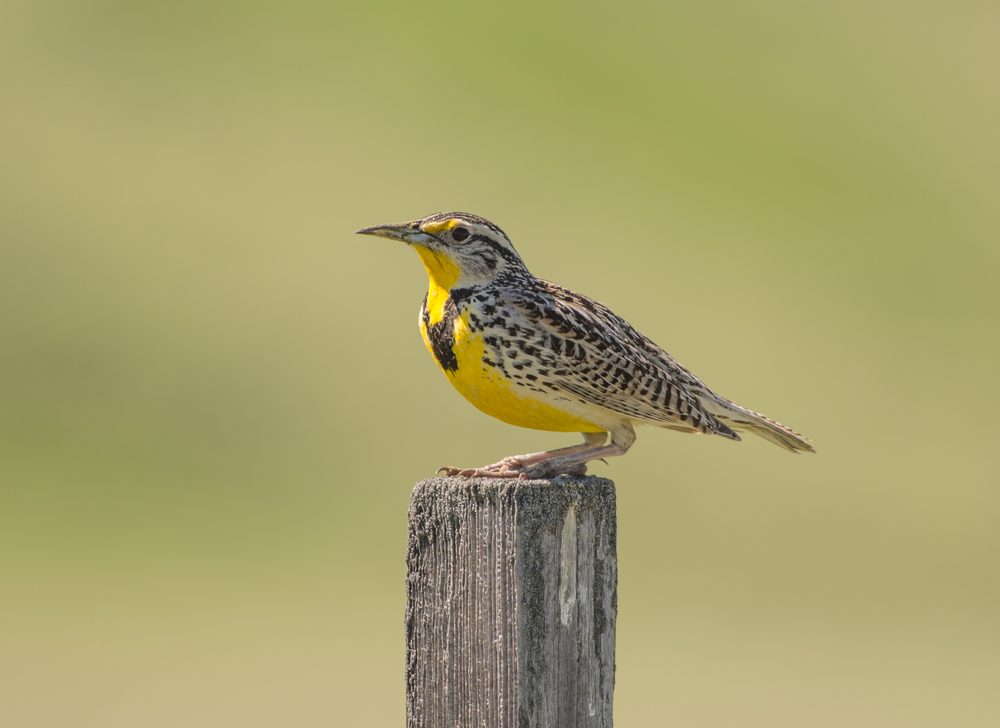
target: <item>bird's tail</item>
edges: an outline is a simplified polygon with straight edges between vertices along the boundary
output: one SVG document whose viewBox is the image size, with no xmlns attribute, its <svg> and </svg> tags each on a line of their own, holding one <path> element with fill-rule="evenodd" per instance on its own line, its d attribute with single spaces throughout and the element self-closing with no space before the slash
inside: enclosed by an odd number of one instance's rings
<svg viewBox="0 0 1000 728">
<path fill-rule="evenodd" d="M 740 431 L 749 431 L 793 453 L 804 452 L 815 452 L 815 448 L 807 438 L 782 424 L 758 413 L 731 402 L 726 401 L 721 407 L 717 405 L 713 414 L 735 430 Z"/>
</svg>

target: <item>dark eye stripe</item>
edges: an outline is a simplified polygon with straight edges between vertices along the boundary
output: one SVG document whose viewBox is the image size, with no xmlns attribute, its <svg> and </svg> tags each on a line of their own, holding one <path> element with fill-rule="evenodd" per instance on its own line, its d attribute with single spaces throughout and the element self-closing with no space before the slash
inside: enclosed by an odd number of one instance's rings
<svg viewBox="0 0 1000 728">
<path fill-rule="evenodd" d="M 488 245 L 499 255 L 507 261 L 511 263 L 519 262 L 519 257 L 500 243 L 484 235 L 476 235 L 471 238 L 469 242 L 482 242 Z"/>
</svg>

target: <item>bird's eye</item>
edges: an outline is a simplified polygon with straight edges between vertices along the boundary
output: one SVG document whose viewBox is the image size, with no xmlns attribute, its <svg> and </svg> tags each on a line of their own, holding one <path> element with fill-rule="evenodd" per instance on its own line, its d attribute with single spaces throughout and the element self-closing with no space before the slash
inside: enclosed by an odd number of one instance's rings
<svg viewBox="0 0 1000 728">
<path fill-rule="evenodd" d="M 468 238 L 470 234 L 467 228 L 462 227 L 457 227 L 452 230 L 451 235 L 455 241 L 460 242 Z"/>
</svg>

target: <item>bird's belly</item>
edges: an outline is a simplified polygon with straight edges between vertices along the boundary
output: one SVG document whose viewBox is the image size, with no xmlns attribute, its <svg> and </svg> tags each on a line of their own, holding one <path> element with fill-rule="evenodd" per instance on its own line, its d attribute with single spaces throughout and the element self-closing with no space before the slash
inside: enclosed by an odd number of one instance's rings
<svg viewBox="0 0 1000 728">
<path fill-rule="evenodd" d="M 604 428 L 577 415 L 545 402 L 525 391 L 519 392 L 517 385 L 505 377 L 501 371 L 483 361 L 485 346 L 482 334 L 469 328 L 466 316 L 461 316 L 454 321 L 454 337 L 450 347 L 453 356 L 447 367 L 441 358 L 440 344 L 433 345 L 425 325 L 420 327 L 426 345 L 453 386 L 472 404 L 485 413 L 512 425 L 541 430 L 563 432 L 602 432 Z"/>
</svg>

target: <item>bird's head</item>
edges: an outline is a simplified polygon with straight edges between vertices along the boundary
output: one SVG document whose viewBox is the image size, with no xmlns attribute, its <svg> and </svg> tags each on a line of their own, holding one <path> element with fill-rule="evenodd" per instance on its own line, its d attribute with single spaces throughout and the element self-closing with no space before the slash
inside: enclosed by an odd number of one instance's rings
<svg viewBox="0 0 1000 728">
<path fill-rule="evenodd" d="M 512 268 L 523 270 L 524 265 L 508 237 L 498 226 L 483 218 L 468 213 L 449 212 L 434 214 L 411 222 L 375 226 L 362 229 L 357 233 L 399 240 L 416 247 L 431 279 L 446 289 L 487 282 L 503 271 Z"/>
</svg>

